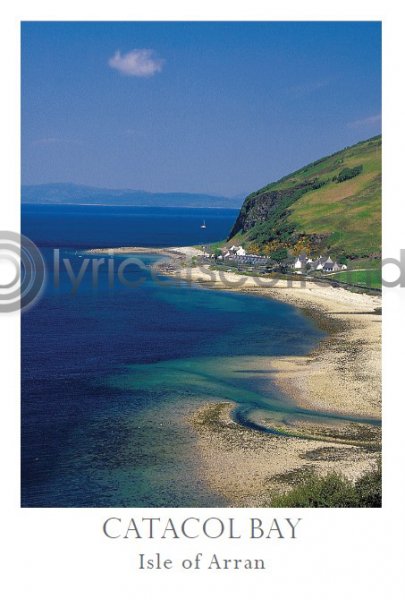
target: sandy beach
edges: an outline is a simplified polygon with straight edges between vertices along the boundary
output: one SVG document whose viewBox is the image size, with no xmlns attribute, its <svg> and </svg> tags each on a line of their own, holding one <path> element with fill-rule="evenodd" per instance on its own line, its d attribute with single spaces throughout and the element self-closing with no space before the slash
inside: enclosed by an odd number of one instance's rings
<svg viewBox="0 0 405 600">
<path fill-rule="evenodd" d="M 179 247 L 161 248 L 137 247 L 121 246 L 123 247 L 107 248 L 101 248 L 89 249 L 83 252 L 90 255 L 106 255 L 110 256 L 128 254 L 151 254 L 169 256 L 173 258 L 182 260 L 191 258 L 195 256 L 202 256 L 202 251 L 192 247 Z"/>
<path fill-rule="evenodd" d="M 362 419 L 362 423 L 347 421 L 338 425 L 327 423 L 316 424 L 297 419 L 288 423 L 287 430 L 293 437 L 272 435 L 244 427 L 234 422 L 231 416 L 233 405 L 220 399 L 201 406 L 191 417 L 190 421 L 197 435 L 201 477 L 216 491 L 225 497 L 231 506 L 269 506 L 272 494 L 287 490 L 310 471 L 323 474 L 333 471 L 343 473 L 353 481 L 375 466 L 380 455 L 380 427 L 363 422 L 368 419 L 378 421 L 381 417 L 381 298 L 334 287 L 327 283 L 292 281 L 240 275 L 233 272 L 213 270 L 206 266 L 192 266 L 192 258 L 199 252 L 192 248 L 173 248 L 155 251 L 149 248 L 146 252 L 163 254 L 168 257 L 168 264 L 158 266 L 166 275 L 211 287 L 241 293 L 255 294 L 293 304 L 314 320 L 328 334 L 308 356 L 261 357 L 262 364 L 255 367 L 271 371 L 271 381 L 301 408 Z M 92 253 L 143 253 L 146 249 L 127 248 L 96 250 Z"/>
</svg>

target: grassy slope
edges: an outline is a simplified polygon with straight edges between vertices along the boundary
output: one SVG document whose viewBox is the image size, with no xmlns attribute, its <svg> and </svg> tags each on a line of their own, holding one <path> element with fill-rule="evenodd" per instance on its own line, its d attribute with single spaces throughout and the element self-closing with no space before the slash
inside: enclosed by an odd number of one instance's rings
<svg viewBox="0 0 405 600">
<path fill-rule="evenodd" d="M 381 145 L 376 143 L 366 143 L 348 149 L 338 154 L 345 163 L 334 168 L 333 163 L 328 165 L 331 169 L 327 175 L 334 176 L 344 167 L 352 167 L 358 164 L 363 164 L 363 172 L 354 178 L 338 184 L 331 181 L 320 189 L 306 194 L 293 205 L 288 220 L 296 224 L 301 231 L 312 231 L 329 234 L 328 242 L 332 250 L 341 251 L 350 254 L 380 254 L 381 247 Z"/>
<path fill-rule="evenodd" d="M 309 165 L 249 196 L 242 211 L 246 215 L 255 208 L 255 203 L 263 205 L 270 192 L 287 192 L 294 187 L 313 181 L 321 183 L 319 189 L 308 189 L 290 204 L 274 219 L 271 213 L 267 231 L 265 222 L 257 223 L 251 228 L 237 234 L 234 238 L 257 246 L 259 250 L 266 250 L 266 235 L 272 248 L 283 245 L 293 250 L 303 249 L 328 252 L 336 256 L 343 254 L 354 257 L 376 257 L 381 255 L 381 135 L 355 145 Z M 360 175 L 340 183 L 331 180 L 345 168 L 362 165 L 363 169 Z M 289 227 L 293 230 L 288 239 L 277 234 L 277 230 Z M 314 242 L 315 234 L 320 234 L 321 241 Z"/>
</svg>

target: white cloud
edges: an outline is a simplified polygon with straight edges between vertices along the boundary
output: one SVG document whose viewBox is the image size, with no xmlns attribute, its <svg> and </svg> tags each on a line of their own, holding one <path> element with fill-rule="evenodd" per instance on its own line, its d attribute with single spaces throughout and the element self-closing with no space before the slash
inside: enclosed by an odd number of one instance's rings
<svg viewBox="0 0 405 600">
<path fill-rule="evenodd" d="M 377 115 L 370 116 L 363 119 L 356 120 L 349 123 L 348 124 L 349 127 L 354 128 L 358 128 L 371 126 L 377 124 L 381 122 L 381 114 L 377 114 Z"/>
<path fill-rule="evenodd" d="M 155 57 L 153 49 L 134 49 L 122 55 L 120 50 L 117 50 L 113 56 L 109 59 L 108 64 L 111 68 L 118 70 L 122 74 L 127 76 L 144 77 L 151 77 L 162 70 L 164 60 Z"/>
</svg>

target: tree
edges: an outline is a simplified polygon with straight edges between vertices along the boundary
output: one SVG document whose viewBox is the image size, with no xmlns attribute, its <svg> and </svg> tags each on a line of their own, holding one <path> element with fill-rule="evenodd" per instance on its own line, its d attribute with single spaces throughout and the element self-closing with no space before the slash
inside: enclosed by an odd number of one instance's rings
<svg viewBox="0 0 405 600">
<path fill-rule="evenodd" d="M 275 261 L 279 262 L 286 259 L 288 257 L 288 253 L 286 248 L 278 248 L 280 249 L 274 251 L 270 254 L 270 258 Z"/>
</svg>

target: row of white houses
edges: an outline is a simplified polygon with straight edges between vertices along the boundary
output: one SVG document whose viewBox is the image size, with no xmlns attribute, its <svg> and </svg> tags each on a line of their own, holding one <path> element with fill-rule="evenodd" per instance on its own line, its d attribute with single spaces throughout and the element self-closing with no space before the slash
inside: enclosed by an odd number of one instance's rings
<svg viewBox="0 0 405 600">
<path fill-rule="evenodd" d="M 332 260 L 330 256 L 326 257 L 321 256 L 317 259 L 310 259 L 305 253 L 299 255 L 295 260 L 294 265 L 294 269 L 298 270 L 307 269 L 316 270 L 320 270 L 329 273 L 348 269 L 346 265 L 337 263 L 336 261 Z"/>
<path fill-rule="evenodd" d="M 306 270 L 316 270 L 330 273 L 347 269 L 347 266 L 334 261 L 331 257 L 320 256 L 316 259 L 312 259 L 302 252 L 299 256 L 288 261 L 290 267 L 297 271 Z M 221 254 L 218 258 L 219 260 L 228 259 L 234 259 L 245 262 L 247 260 L 258 260 L 266 262 L 269 258 L 257 255 L 248 254 L 242 246 L 233 245 L 229 248 L 223 249 Z M 213 254 L 211 258 L 215 258 Z"/>
<path fill-rule="evenodd" d="M 238 246 L 232 245 L 227 251 L 224 255 L 224 258 L 229 258 L 235 256 L 246 256 L 246 251 L 242 246 Z"/>
</svg>

